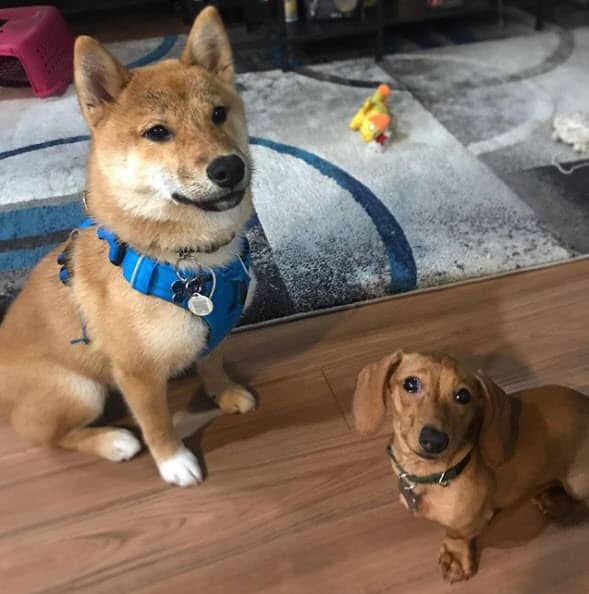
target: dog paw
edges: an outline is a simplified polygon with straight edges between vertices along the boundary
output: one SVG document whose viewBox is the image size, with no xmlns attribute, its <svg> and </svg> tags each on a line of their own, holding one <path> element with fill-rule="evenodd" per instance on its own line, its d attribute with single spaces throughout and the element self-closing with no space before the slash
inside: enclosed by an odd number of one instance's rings
<svg viewBox="0 0 589 594">
<path fill-rule="evenodd" d="M 129 460 L 135 456 L 142 448 L 140 441 L 129 431 L 125 429 L 120 429 L 118 430 L 113 430 L 109 443 L 104 453 L 106 458 L 115 462 L 120 462 Z"/>
<path fill-rule="evenodd" d="M 576 509 L 575 502 L 560 485 L 555 485 L 549 487 L 532 498 L 532 502 L 536 505 L 539 511 L 549 520 L 559 523 L 565 523 L 572 518 Z"/>
<path fill-rule="evenodd" d="M 249 391 L 242 387 L 235 385 L 225 390 L 216 398 L 216 402 L 223 412 L 228 414 L 239 413 L 244 414 L 255 408 L 256 404 L 255 398 Z"/>
<path fill-rule="evenodd" d="M 452 550 L 444 543 L 441 548 L 438 561 L 441 568 L 444 580 L 453 583 L 467 580 L 476 573 L 476 565 L 474 560 L 474 556 L 468 545 L 464 545 L 466 550 Z"/>
<path fill-rule="evenodd" d="M 191 486 L 202 483 L 202 472 L 197 459 L 186 447 L 182 446 L 171 458 L 158 463 L 158 467 L 161 477 L 165 482 L 183 487 Z"/>
</svg>

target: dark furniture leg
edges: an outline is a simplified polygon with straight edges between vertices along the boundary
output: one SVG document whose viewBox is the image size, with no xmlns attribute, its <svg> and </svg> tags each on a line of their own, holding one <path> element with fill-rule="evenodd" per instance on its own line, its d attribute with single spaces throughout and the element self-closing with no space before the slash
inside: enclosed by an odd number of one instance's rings
<svg viewBox="0 0 589 594">
<path fill-rule="evenodd" d="M 537 0 L 536 5 L 536 22 L 535 29 L 539 31 L 544 28 L 545 6 L 545 0 Z"/>
<path fill-rule="evenodd" d="M 279 26 L 280 44 L 281 54 L 282 70 L 285 71 L 289 70 L 289 51 L 288 32 L 286 20 L 284 0 L 278 0 L 278 9 L 277 13 L 279 21 Z"/>
<path fill-rule="evenodd" d="M 377 32 L 376 37 L 375 60 L 378 62 L 382 60 L 384 56 L 384 29 L 385 25 L 384 12 L 384 0 L 377 0 L 376 13 L 377 11 Z"/>
</svg>

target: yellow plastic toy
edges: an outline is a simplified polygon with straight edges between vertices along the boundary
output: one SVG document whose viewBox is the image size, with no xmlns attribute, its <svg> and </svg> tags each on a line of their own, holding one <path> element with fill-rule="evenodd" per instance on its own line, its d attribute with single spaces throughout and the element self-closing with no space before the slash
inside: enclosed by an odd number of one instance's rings
<svg viewBox="0 0 589 594">
<path fill-rule="evenodd" d="M 374 141 L 383 145 L 389 136 L 389 129 L 391 122 L 391 116 L 388 107 L 387 100 L 392 91 L 390 87 L 385 84 L 380 84 L 373 95 L 366 99 L 362 107 L 356 114 L 350 123 L 350 128 L 355 131 L 359 131 L 362 138 L 366 143 Z"/>
</svg>

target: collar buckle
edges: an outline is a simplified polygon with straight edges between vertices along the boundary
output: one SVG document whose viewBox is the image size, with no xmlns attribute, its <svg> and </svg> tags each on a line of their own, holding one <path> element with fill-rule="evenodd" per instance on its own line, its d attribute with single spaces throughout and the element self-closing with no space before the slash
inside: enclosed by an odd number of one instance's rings
<svg viewBox="0 0 589 594">
<path fill-rule="evenodd" d="M 408 473 L 404 472 L 399 475 L 399 479 L 402 484 L 404 490 L 411 491 L 415 490 L 416 487 L 416 483 L 412 482 L 409 477 Z"/>
<path fill-rule="evenodd" d="M 440 476 L 438 483 L 438 485 L 443 487 L 447 487 L 450 483 L 449 479 L 447 477 L 447 471 L 444 471 Z"/>
</svg>

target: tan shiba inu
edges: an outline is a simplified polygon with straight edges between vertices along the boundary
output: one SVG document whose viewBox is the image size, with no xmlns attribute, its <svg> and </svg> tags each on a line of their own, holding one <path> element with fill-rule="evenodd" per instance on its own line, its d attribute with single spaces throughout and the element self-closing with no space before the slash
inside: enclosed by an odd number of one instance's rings
<svg viewBox="0 0 589 594">
<path fill-rule="evenodd" d="M 48 255 L 32 272 L 29 281 L 10 308 L 0 329 L 0 402 L 8 411 L 14 430 L 36 442 L 91 453 L 115 461 L 131 459 L 142 447 L 132 433 L 122 428 L 88 426 L 101 415 L 109 387 L 119 388 L 142 430 L 145 441 L 164 481 L 186 487 L 202 480 L 198 462 L 177 437 L 167 402 L 167 380 L 195 362 L 206 390 L 224 412 L 246 412 L 256 405 L 253 396 L 225 374 L 219 349 L 203 359 L 198 357 L 208 343 L 208 326 L 199 315 L 166 300 L 135 290 L 109 256 L 109 244 L 98 237 L 97 228 L 105 227 L 116 237 L 117 245 L 128 246 L 148 261 L 171 263 L 180 271 L 204 268 L 220 270 L 238 257 L 243 242 L 244 228 L 253 211 L 250 189 L 251 169 L 243 104 L 235 89 L 232 56 L 226 32 L 215 8 L 206 8 L 195 21 L 180 60 L 168 60 L 133 71 L 126 70 L 107 50 L 90 37 L 78 37 L 75 48 L 75 82 L 81 110 L 92 132 L 86 203 L 88 214 L 97 225 L 79 231 L 62 247 Z M 61 283 L 56 256 L 63 249 L 69 282 Z M 84 341 L 72 341 L 83 333 Z"/>
</svg>

